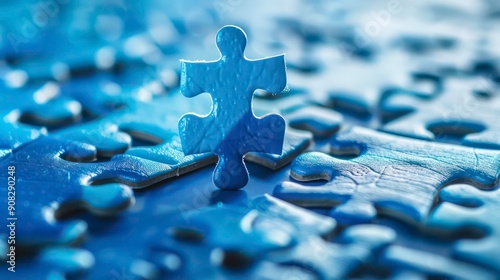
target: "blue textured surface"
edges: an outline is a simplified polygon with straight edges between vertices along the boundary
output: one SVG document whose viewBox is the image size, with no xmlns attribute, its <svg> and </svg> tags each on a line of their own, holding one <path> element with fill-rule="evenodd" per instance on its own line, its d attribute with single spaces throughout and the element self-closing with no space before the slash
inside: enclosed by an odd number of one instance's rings
<svg viewBox="0 0 500 280">
<path fill-rule="evenodd" d="M 167 169 L 165 165 L 124 155 L 118 155 L 108 162 L 96 163 L 75 161 L 91 161 L 96 155 L 95 147 L 80 143 L 73 143 L 48 137 L 43 138 L 29 143 L 16 150 L 15 153 L 4 157 L 0 163 L 2 169 L 12 171 L 1 175 L 2 183 L 1 191 L 7 193 L 13 192 L 17 201 L 14 213 L 23 219 L 16 220 L 16 246 L 28 248 L 42 246 L 49 244 L 68 244 L 80 242 L 87 229 L 86 223 L 81 221 L 59 221 L 55 220 L 69 212 L 79 209 L 86 209 L 96 215 L 108 216 L 124 210 L 132 205 L 134 201 L 134 194 L 125 183 L 138 186 L 153 183 L 161 180 L 163 175 Z M 2 218 L 6 221 L 10 212 L 2 210 Z M 9 181 L 14 182 L 14 190 L 8 189 Z M 7 206 L 8 197 L 4 196 L 1 201 Z"/>
<path fill-rule="evenodd" d="M 3 93 L 0 97 L 0 102 L 2 106 L 0 110 L 0 116 L 3 118 L 8 118 L 10 122 L 15 122 L 22 121 L 27 123 L 31 123 L 42 126 L 58 126 L 72 122 L 76 120 L 80 117 L 82 108 L 79 102 L 61 95 L 59 85 L 54 82 L 48 82 L 42 85 L 31 85 L 18 88 L 12 88 L 4 86 L 2 89 Z"/>
<path fill-rule="evenodd" d="M 500 224 L 497 218 L 499 206 L 498 199 L 500 192 L 498 188 L 494 190 L 479 190 L 469 185 L 451 185 L 441 190 L 439 194 L 440 203 L 434 210 L 429 218 L 428 225 L 434 227 L 450 231 L 456 231 L 460 229 L 471 228 L 479 229 L 484 232 L 484 237 L 478 240 L 463 240 L 457 241 L 454 247 L 454 251 L 457 256 L 465 260 L 485 265 L 500 272 L 500 258 L 498 254 L 499 246 L 498 241 L 500 237 Z"/>
<path fill-rule="evenodd" d="M 17 266 L 12 269 L 16 272 L 10 272 L 10 278 L 6 279 L 46 279 L 53 280 L 77 278 L 86 275 L 94 267 L 95 259 L 91 252 L 83 249 L 62 247 L 53 247 L 51 248 L 43 249 L 35 257 L 28 273 L 21 267 Z M 15 274 L 15 278 L 11 276 Z"/>
<path fill-rule="evenodd" d="M 285 60 L 283 55 L 257 60 L 248 60 L 244 54 L 247 41 L 246 34 L 237 26 L 227 26 L 219 30 L 216 37 L 217 46 L 221 54 L 219 60 L 211 62 L 199 62 L 181 61 L 181 93 L 188 97 L 193 97 L 205 92 L 211 93 L 213 104 L 211 112 L 206 116 L 191 114 L 184 115 L 179 121 L 179 131 L 184 153 L 188 155 L 209 152 L 215 153 L 219 158 L 213 177 L 214 184 L 222 189 L 238 189 L 244 187 L 248 181 L 248 172 L 242 159 L 247 152 L 261 152 L 281 155 L 285 130 L 285 121 L 281 116 L 274 114 L 266 115 L 260 118 L 255 117 L 252 111 L 251 103 L 254 91 L 258 89 L 263 89 L 272 93 L 280 93 L 286 86 Z"/>
<path fill-rule="evenodd" d="M 265 278 L 272 277 L 280 273 L 307 279 L 314 275 L 322 279 L 337 279 L 342 278 L 369 259 L 374 249 L 389 243 L 393 240 L 379 236 L 371 238 L 372 233 L 371 229 L 359 228 L 357 238 L 345 239 L 344 244 L 328 244 L 319 237 L 332 234 L 336 225 L 334 220 L 297 207 L 269 196 L 263 196 L 250 200 L 248 208 L 243 206 L 226 206 L 221 203 L 214 207 L 185 212 L 182 216 L 171 219 L 173 226 L 168 229 L 169 233 L 152 247 L 147 262 L 154 265 L 163 276 L 176 279 L 182 276 L 190 278 L 202 278 L 206 275 L 221 275 L 221 277 L 243 277 L 248 273 Z M 225 222 L 214 224 L 207 220 L 215 215 Z M 286 270 L 286 266 L 299 267 L 300 271 Z M 177 259 L 175 268 L 169 260 Z M 243 239 L 237 238 L 242 233 L 247 236 Z M 385 227 L 379 226 L 372 226 L 376 230 Z M 144 272 L 149 270 L 141 269 L 137 272 Z M 138 265 L 147 266 L 141 261 Z M 151 269 L 151 274 L 156 271 Z"/>
<path fill-rule="evenodd" d="M 369 2 L 280 0 L 274 1 L 203 1 L 125 0 L 81 1 L 26 0 L 0 4 L 2 11 L 0 15 L 0 193 L 5 193 L 9 180 L 5 167 L 16 163 L 17 224 L 16 273 L 7 271 L 8 244 L 0 241 L 0 279 L 207 279 L 498 279 L 497 241 L 498 173 L 496 126 L 500 57 L 498 36 L 500 7 L 495 1 L 373 1 Z M 282 154 L 251 152 L 243 156 L 249 175 L 247 187 L 239 190 L 220 190 L 211 181 L 216 155 L 210 153 L 184 156 L 177 122 L 185 113 L 210 114 L 215 95 L 203 94 L 189 99 L 181 94 L 179 59 L 196 62 L 200 58 L 216 63 L 220 55 L 212 43 L 217 30 L 229 24 L 241 26 L 250 37 L 245 53 L 255 59 L 286 52 L 288 89 L 273 93 L 261 89 L 237 96 L 249 115 L 281 114 L 285 121 Z M 322 156 L 301 155 L 299 159 L 316 158 L 329 174 L 339 175 L 329 181 L 298 182 L 290 176 L 290 171 L 308 169 L 307 165 L 288 164 L 306 150 Z M 281 185 L 302 186 L 294 198 L 308 198 L 308 210 L 268 195 Z M 199 79 L 208 93 L 212 82 L 240 85 L 241 79 L 224 79 L 208 72 Z M 367 144 L 366 149 L 351 149 L 345 135 L 354 135 L 354 143 Z M 258 80 L 267 80 L 274 75 L 263 75 L 256 70 L 244 74 Z M 0 227 L 0 240 L 9 240 L 10 230 L 5 224 Z M 389 132 L 402 138 L 376 132 L 400 123 L 399 128 Z M 364 126 L 363 133 L 352 133 L 351 126 Z M 419 137 L 448 145 L 410 139 Z M 1 195 L 0 204 L 7 204 L 7 193 Z M 5 222 L 5 206 L 1 206 L 0 216 Z"/>
<path fill-rule="evenodd" d="M 318 186 L 309 186 L 291 182 L 284 182 L 274 190 L 273 194 L 278 197 L 304 206 L 323 207 L 331 207 L 341 204 L 330 213 L 340 222 L 349 224 L 370 222 L 374 218 L 378 211 L 419 222 L 424 220 L 432 206 L 438 190 L 446 184 L 462 181 L 471 181 L 480 186 L 493 186 L 499 177 L 500 156 L 495 152 L 485 150 L 412 140 L 373 131 L 358 127 L 354 127 L 338 133 L 331 140 L 332 154 L 347 155 L 357 154 L 351 159 L 340 159 L 324 153 L 313 152 L 300 155 L 293 161 L 291 169 L 291 177 L 300 181 L 327 180 L 326 184 Z"/>
</svg>

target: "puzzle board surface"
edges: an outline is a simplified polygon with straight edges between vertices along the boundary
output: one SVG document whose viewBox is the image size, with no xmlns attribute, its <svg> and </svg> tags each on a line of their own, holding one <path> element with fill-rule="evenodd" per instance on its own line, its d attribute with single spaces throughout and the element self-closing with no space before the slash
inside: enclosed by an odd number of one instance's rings
<svg viewBox="0 0 500 280">
<path fill-rule="evenodd" d="M 98 1 L 29 0 L 0 3 L 0 220 L 0 279 L 470 279 L 500 279 L 500 127 L 496 121 L 500 116 L 500 5 L 494 1 L 289 1 L 216 0 L 212 1 Z"/>
</svg>

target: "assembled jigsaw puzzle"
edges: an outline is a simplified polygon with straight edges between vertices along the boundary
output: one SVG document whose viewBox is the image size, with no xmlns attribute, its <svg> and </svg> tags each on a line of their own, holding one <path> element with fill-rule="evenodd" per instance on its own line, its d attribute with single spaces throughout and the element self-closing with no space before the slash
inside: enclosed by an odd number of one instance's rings
<svg viewBox="0 0 500 280">
<path fill-rule="evenodd" d="M 239 0 L 187 1 L 159 0 L 135 1 L 25 0 L 0 3 L 0 220 L 0 279 L 146 279 L 500 279 L 500 125 L 496 122 L 500 115 L 500 4 L 492 0 L 471 1 L 389 0 L 372 1 L 306 0 L 251 1 Z"/>
</svg>

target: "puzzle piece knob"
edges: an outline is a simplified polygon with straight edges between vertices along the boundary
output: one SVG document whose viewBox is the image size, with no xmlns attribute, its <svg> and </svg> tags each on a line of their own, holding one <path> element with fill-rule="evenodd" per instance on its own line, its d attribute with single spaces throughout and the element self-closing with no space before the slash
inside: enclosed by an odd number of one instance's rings
<svg viewBox="0 0 500 280">
<path fill-rule="evenodd" d="M 220 29 L 217 34 L 216 39 L 216 43 L 219 50 L 222 56 L 225 57 L 229 56 L 232 57 L 242 57 L 246 46 L 247 40 L 246 36 L 243 30 L 236 26 L 232 25 L 228 25 Z"/>
</svg>

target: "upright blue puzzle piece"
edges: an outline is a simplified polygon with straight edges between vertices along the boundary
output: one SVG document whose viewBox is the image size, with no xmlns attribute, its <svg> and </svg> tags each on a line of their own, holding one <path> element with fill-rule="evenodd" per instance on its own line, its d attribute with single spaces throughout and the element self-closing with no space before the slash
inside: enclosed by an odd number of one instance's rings
<svg viewBox="0 0 500 280">
<path fill-rule="evenodd" d="M 96 147 L 98 157 L 108 158 L 121 153 L 170 165 L 167 177 L 177 176 L 216 162 L 216 156 L 210 153 L 191 155 L 185 155 L 182 150 L 177 124 L 180 117 L 187 111 L 208 112 L 211 104 L 208 96 L 201 96 L 191 102 L 184 102 L 187 100 L 177 91 L 172 91 L 166 94 L 156 96 L 147 86 L 130 89 L 122 89 L 123 99 L 116 96 L 119 90 L 109 95 L 103 92 L 101 98 L 89 102 L 105 104 L 108 99 L 111 103 L 121 100 L 125 101 L 127 106 L 90 122 L 65 128 L 53 133 L 53 137 L 85 143 Z M 275 170 L 292 161 L 295 157 L 306 149 L 312 141 L 312 135 L 307 132 L 298 131 L 288 128 L 285 135 L 283 151 L 280 155 L 274 155 L 262 153 L 248 153 L 245 159 Z M 99 113 L 103 111 L 97 110 L 93 112 Z"/>
<path fill-rule="evenodd" d="M 500 251 L 500 188 L 491 191 L 485 190 L 480 190 L 469 185 L 459 184 L 443 188 L 439 193 L 440 202 L 431 214 L 427 223 L 431 227 L 450 231 L 454 231 L 466 228 L 474 228 L 479 229 L 485 232 L 486 236 L 478 239 L 465 239 L 456 241 L 454 248 L 454 254 L 459 258 L 486 266 L 495 270 L 500 273 L 500 256 L 498 252 Z"/>
<path fill-rule="evenodd" d="M 408 115 L 394 120 L 383 126 L 383 130 L 391 133 L 420 139 L 433 140 L 438 136 L 457 135 L 466 135 L 461 139 L 464 145 L 482 148 L 500 149 L 500 125 L 497 119 L 500 102 L 500 93 L 496 85 L 485 79 L 448 78 L 445 82 L 444 91 L 434 99 L 418 99 L 405 95 L 396 95 L 388 99 L 383 106 L 383 110 L 401 110 L 412 111 Z"/>
<path fill-rule="evenodd" d="M 283 55 L 257 60 L 249 60 L 243 55 L 247 39 L 245 33 L 237 26 L 226 26 L 219 30 L 216 39 L 217 46 L 221 54 L 221 58 L 216 61 L 207 62 L 201 61 L 197 62 L 181 61 L 181 92 L 188 97 L 193 97 L 205 92 L 211 93 L 213 101 L 212 110 L 209 115 L 203 117 L 195 114 L 188 114 L 179 119 L 179 130 L 184 153 L 189 155 L 198 153 L 213 152 L 219 156 L 219 161 L 213 174 L 213 180 L 216 186 L 222 189 L 238 189 L 244 187 L 248 181 L 248 172 L 242 158 L 247 152 L 261 152 L 277 154 L 281 154 L 285 129 L 285 121 L 281 116 L 272 114 L 259 118 L 255 117 L 252 111 L 251 103 L 253 94 L 256 89 L 263 89 L 273 93 L 280 93 L 286 86 L 285 60 Z"/>
<path fill-rule="evenodd" d="M 492 186 L 499 178 L 500 155 L 492 151 L 409 139 L 382 133 L 358 127 L 354 127 L 335 135 L 331 141 L 332 153 L 340 155 L 358 155 L 351 159 L 341 159 L 327 154 L 316 152 L 302 154 L 293 161 L 291 169 L 291 177 L 298 181 L 328 180 L 326 184 L 319 186 L 309 186 L 291 182 L 285 182 L 275 188 L 274 196 L 303 206 L 324 207 L 332 207 L 339 205 L 330 214 L 341 223 L 363 223 L 370 222 L 378 211 L 412 221 L 423 222 L 432 206 L 439 189 L 449 183 L 460 181 L 471 181 L 480 186 Z"/>
</svg>

